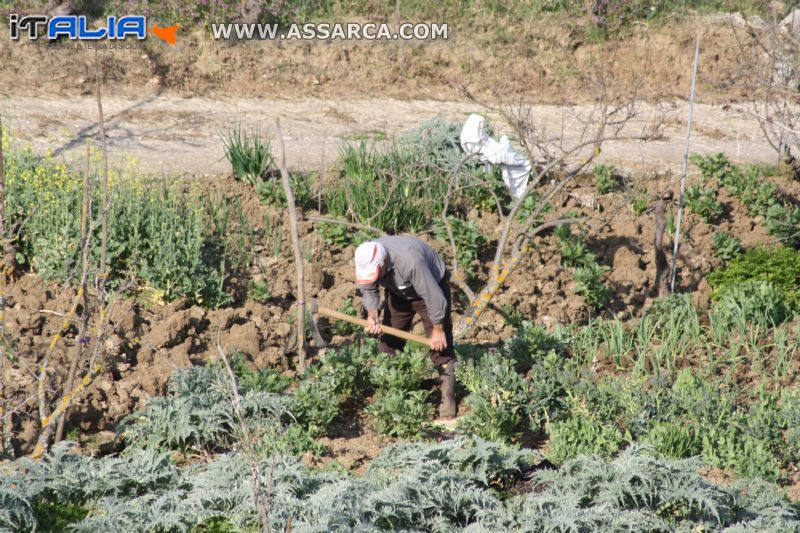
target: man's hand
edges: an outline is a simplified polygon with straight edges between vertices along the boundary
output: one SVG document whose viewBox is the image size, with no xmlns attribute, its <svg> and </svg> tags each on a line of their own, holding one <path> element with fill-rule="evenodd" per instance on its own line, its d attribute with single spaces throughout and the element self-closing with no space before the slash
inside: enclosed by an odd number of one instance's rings
<svg viewBox="0 0 800 533">
<path fill-rule="evenodd" d="M 377 310 L 368 310 L 368 315 L 367 319 L 368 325 L 364 327 L 367 332 L 373 335 L 377 335 L 381 333 L 381 328 L 378 319 L 377 314 Z"/>
<path fill-rule="evenodd" d="M 445 333 L 444 328 L 442 324 L 435 324 L 431 333 L 429 340 L 430 349 L 434 351 L 440 351 L 444 350 L 447 346 L 447 342 Z"/>
</svg>

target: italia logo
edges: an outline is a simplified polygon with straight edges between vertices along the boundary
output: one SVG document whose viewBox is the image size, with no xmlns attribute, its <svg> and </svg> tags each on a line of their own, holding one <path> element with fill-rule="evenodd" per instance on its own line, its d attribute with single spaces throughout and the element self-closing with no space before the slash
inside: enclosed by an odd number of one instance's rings
<svg viewBox="0 0 800 533">
<path fill-rule="evenodd" d="M 58 16 L 50 18 L 43 15 L 32 15 L 22 16 L 18 14 L 9 14 L 9 20 L 10 38 L 17 41 L 21 35 L 26 35 L 31 40 L 37 39 L 41 33 L 49 40 L 55 40 L 63 37 L 72 40 L 86 40 L 93 41 L 106 39 L 111 40 L 123 40 L 130 37 L 139 40 L 146 40 L 148 32 L 153 34 L 167 43 L 171 46 L 176 43 L 176 33 L 180 26 L 174 25 L 164 27 L 154 26 L 148 30 L 146 16 L 124 16 L 120 17 L 112 16 L 107 17 L 105 25 L 92 29 L 86 16 L 82 15 L 78 16 L 74 15 Z"/>
</svg>

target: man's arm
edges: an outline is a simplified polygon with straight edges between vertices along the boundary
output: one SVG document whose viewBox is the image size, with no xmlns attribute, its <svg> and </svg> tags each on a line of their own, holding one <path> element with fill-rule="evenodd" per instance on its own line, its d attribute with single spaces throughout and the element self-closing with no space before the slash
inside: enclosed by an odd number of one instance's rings
<svg viewBox="0 0 800 533">
<path fill-rule="evenodd" d="M 377 335 L 381 333 L 380 326 L 378 320 L 378 311 L 380 303 L 379 287 L 376 282 L 372 284 L 360 286 L 360 290 L 362 294 L 362 301 L 368 315 L 367 319 L 370 325 L 365 327 L 365 329 L 368 333 Z"/>
</svg>

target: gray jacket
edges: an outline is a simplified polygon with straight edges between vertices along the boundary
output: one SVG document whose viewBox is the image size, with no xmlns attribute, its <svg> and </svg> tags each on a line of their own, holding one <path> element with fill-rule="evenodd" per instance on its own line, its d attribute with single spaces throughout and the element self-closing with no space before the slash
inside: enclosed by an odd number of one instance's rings
<svg viewBox="0 0 800 533">
<path fill-rule="evenodd" d="M 380 305 L 379 285 L 399 296 L 408 299 L 422 298 L 425 302 L 431 321 L 435 324 L 443 323 L 446 314 L 447 301 L 439 285 L 446 271 L 445 263 L 432 248 L 421 240 L 410 236 L 386 236 L 376 240 L 386 248 L 389 261 L 387 275 L 371 284 L 359 286 L 363 297 L 363 304 L 367 310 L 377 310 Z"/>
</svg>

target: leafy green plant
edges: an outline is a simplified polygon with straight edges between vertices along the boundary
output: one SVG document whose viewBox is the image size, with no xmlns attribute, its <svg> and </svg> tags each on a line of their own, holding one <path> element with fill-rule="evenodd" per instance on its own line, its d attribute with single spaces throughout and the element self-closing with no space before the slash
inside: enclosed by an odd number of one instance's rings
<svg viewBox="0 0 800 533">
<path fill-rule="evenodd" d="M 480 183 L 468 185 L 465 189 L 465 194 L 470 204 L 479 210 L 485 212 L 498 212 L 498 203 L 501 210 L 510 203 L 511 199 L 509 195 L 508 190 L 502 180 L 500 166 L 493 166 L 491 172 L 477 172 L 476 177 L 486 183 L 486 185 Z"/>
<path fill-rule="evenodd" d="M 270 205 L 283 208 L 286 207 L 286 197 L 281 178 L 274 178 L 257 181 L 254 185 L 254 190 L 262 203 L 266 205 Z M 297 172 L 291 174 L 291 184 L 296 206 L 302 210 L 312 203 L 314 196 L 312 184 L 313 176 L 307 173 Z"/>
<path fill-rule="evenodd" d="M 332 383 L 335 391 L 341 395 L 359 397 L 363 396 L 369 384 L 370 376 L 370 360 L 377 355 L 377 343 L 373 339 L 363 342 L 351 344 L 336 350 L 327 351 L 320 359 L 320 364 L 311 369 L 310 373 L 318 379 Z"/>
<path fill-rule="evenodd" d="M 321 223 L 316 226 L 317 232 L 327 244 L 342 248 L 351 244 L 366 241 L 372 239 L 373 235 L 366 231 L 360 230 L 356 230 L 343 224 L 327 223 Z"/>
<path fill-rule="evenodd" d="M 55 532 L 64 531 L 70 525 L 81 521 L 88 514 L 88 510 L 80 505 L 71 503 L 57 502 L 50 502 L 44 499 L 38 499 L 33 502 L 32 508 L 39 526 L 38 530 L 45 532 Z"/>
<path fill-rule="evenodd" d="M 790 309 L 800 310 L 800 279 L 796 276 L 800 269 L 800 251 L 788 247 L 780 246 L 772 248 L 761 247 L 748 250 L 743 254 L 732 260 L 723 268 L 717 269 L 710 273 L 707 279 L 713 289 L 712 298 L 718 300 L 734 285 L 749 280 L 769 282 L 780 293 L 781 298 Z"/>
<path fill-rule="evenodd" d="M 555 421 L 551 423 L 548 432 L 550 437 L 548 459 L 557 464 L 561 464 L 580 455 L 589 455 L 603 457 L 610 457 L 618 451 L 623 442 L 623 437 L 619 429 L 613 426 L 599 424 L 587 415 L 575 415 L 563 421 Z"/>
<path fill-rule="evenodd" d="M 248 298 L 259 303 L 267 303 L 272 297 L 267 280 L 259 280 L 253 279 L 248 284 Z"/>
<path fill-rule="evenodd" d="M 696 154 L 692 154 L 689 159 L 694 164 L 701 170 L 704 181 L 715 181 L 727 186 L 735 182 L 737 176 L 738 168 L 730 162 L 726 156 L 722 153 L 718 153 L 707 156 L 703 156 Z"/>
<path fill-rule="evenodd" d="M 252 185 L 256 185 L 259 179 L 263 177 L 273 160 L 270 150 L 270 144 L 267 138 L 263 136 L 258 128 L 248 131 L 244 131 L 240 123 L 231 127 L 222 137 L 226 156 L 231 164 L 234 176 Z"/>
<path fill-rule="evenodd" d="M 685 196 L 685 204 L 688 209 L 702 218 L 705 222 L 710 223 L 718 220 L 724 213 L 724 207 L 717 199 L 717 188 L 703 188 L 698 185 L 686 187 Z"/>
<path fill-rule="evenodd" d="M 472 359 L 462 360 L 456 368 L 456 377 L 470 393 L 467 402 L 470 411 L 459 419 L 458 426 L 464 431 L 474 433 L 482 438 L 499 441 L 509 441 L 524 428 L 523 424 L 526 420 L 526 410 L 531 398 L 528 383 L 516 372 L 514 360 L 491 352 L 481 352 Z"/>
<path fill-rule="evenodd" d="M 788 244 L 796 243 L 800 238 L 800 207 L 789 204 L 774 204 L 769 207 L 766 212 L 766 226 L 770 234 L 775 235 Z"/>
<path fill-rule="evenodd" d="M 559 249 L 562 265 L 575 268 L 585 266 L 589 264 L 596 263 L 596 256 L 589 249 L 584 237 L 580 235 L 576 235 L 572 233 L 568 225 L 560 225 L 555 228 L 554 233 L 558 240 Z"/>
<path fill-rule="evenodd" d="M 240 391 L 245 393 L 249 391 L 279 394 L 283 393 L 292 383 L 292 379 L 271 368 L 252 369 L 245 360 L 244 356 L 241 353 L 235 352 L 228 355 L 230 363 L 237 378 Z"/>
<path fill-rule="evenodd" d="M 680 423 L 661 422 L 653 426 L 647 435 L 645 441 L 652 445 L 655 450 L 660 456 L 678 459 L 692 457 L 698 455 L 701 450 L 701 442 L 692 427 L 688 427 Z"/>
<path fill-rule="evenodd" d="M 511 304 L 504 304 L 501 309 L 501 313 L 505 322 L 509 325 L 515 328 L 519 328 L 522 327 L 524 319 L 524 315 L 518 310 L 512 307 Z"/>
<path fill-rule="evenodd" d="M 712 241 L 712 248 L 716 256 L 720 259 L 727 262 L 739 256 L 743 251 L 743 247 L 741 241 L 737 238 L 725 232 L 719 232 L 713 234 Z"/>
<path fill-rule="evenodd" d="M 604 277 L 606 272 L 605 268 L 595 263 L 584 267 L 577 268 L 574 273 L 574 278 L 576 283 L 575 292 L 584 298 L 585 302 L 590 306 L 594 308 L 599 308 L 603 306 L 611 295 L 611 290 L 604 284 Z"/>
<path fill-rule="evenodd" d="M 750 280 L 729 286 L 714 305 L 713 310 L 714 316 L 724 324 L 728 324 L 729 328 L 737 325 L 743 329 L 746 323 L 767 326 L 773 326 L 781 323 L 790 317 L 790 311 L 780 292 L 769 282 L 761 280 Z"/>
<path fill-rule="evenodd" d="M 632 198 L 630 202 L 630 207 L 636 217 L 640 217 L 647 210 L 649 202 L 648 198 L 645 192 L 637 192 Z"/>
<path fill-rule="evenodd" d="M 743 170 L 729 162 L 723 153 L 705 157 L 693 155 L 691 160 L 701 169 L 705 180 L 714 179 L 726 188 L 744 204 L 750 214 L 764 217 L 766 226 L 770 234 L 778 236 L 788 244 L 795 244 L 800 241 L 800 208 L 780 198 L 778 187 L 764 179 L 764 169 L 754 165 L 748 165 Z"/>
<path fill-rule="evenodd" d="M 738 429 L 732 426 L 728 426 L 724 428 L 709 428 L 702 437 L 702 457 L 704 462 L 712 467 L 727 468 L 732 468 L 745 477 L 756 477 L 776 482 L 780 475 L 780 464 L 775 456 L 774 452 L 766 442 L 747 435 L 743 435 Z"/>
<path fill-rule="evenodd" d="M 616 168 L 612 165 L 599 164 L 594 167 L 593 172 L 597 182 L 598 189 L 601 194 L 607 194 L 614 191 L 616 189 L 617 185 L 615 178 Z"/>
<path fill-rule="evenodd" d="M 433 414 L 433 406 L 427 403 L 429 392 L 421 390 L 412 391 L 396 390 L 389 390 L 379 393 L 373 402 L 368 406 L 367 410 L 375 419 L 375 428 L 378 433 L 400 438 L 418 438 Z"/>
<path fill-rule="evenodd" d="M 432 364 L 428 355 L 423 351 L 408 343 L 403 350 L 393 355 L 378 353 L 373 359 L 373 365 L 370 369 L 370 381 L 378 390 L 394 390 L 411 391 L 419 389 L 422 381 L 425 377 L 429 376 L 432 370 Z"/>
<path fill-rule="evenodd" d="M 330 379 L 309 379 L 302 381 L 292 396 L 290 410 L 297 424 L 306 429 L 309 434 L 314 437 L 323 435 L 327 432 L 327 428 L 339 412 L 340 395 L 337 391 L 336 383 Z"/>
</svg>

